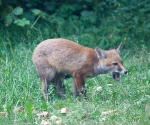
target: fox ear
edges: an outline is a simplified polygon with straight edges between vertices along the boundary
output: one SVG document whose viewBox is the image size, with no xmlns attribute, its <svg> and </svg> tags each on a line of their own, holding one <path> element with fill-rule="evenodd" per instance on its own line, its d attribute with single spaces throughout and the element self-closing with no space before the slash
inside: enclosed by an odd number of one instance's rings
<svg viewBox="0 0 150 125">
<path fill-rule="evenodd" d="M 122 44 L 122 42 L 114 49 L 119 53 L 120 52 L 120 48 Z"/>
<path fill-rule="evenodd" d="M 102 58 L 107 58 L 107 56 L 106 52 L 102 49 L 98 47 L 95 48 L 95 49 L 97 56 L 99 59 Z"/>
</svg>

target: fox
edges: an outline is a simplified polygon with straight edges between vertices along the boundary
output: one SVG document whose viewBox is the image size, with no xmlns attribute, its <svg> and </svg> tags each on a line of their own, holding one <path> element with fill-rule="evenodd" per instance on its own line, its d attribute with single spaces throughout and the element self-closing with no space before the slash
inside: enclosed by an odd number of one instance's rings
<svg viewBox="0 0 150 125">
<path fill-rule="evenodd" d="M 53 83 L 55 87 L 58 94 L 59 95 L 63 98 L 65 98 L 65 94 L 62 88 L 63 88 L 62 81 L 63 83 L 64 78 L 68 78 L 72 77 L 73 81 L 74 91 L 74 97 L 82 95 L 86 96 L 85 85 L 85 78 L 92 78 L 102 74 L 110 74 L 116 81 L 120 81 L 120 74 L 127 74 L 128 71 L 124 68 L 122 61 L 122 60 L 119 55 L 120 49 L 122 43 L 119 44 L 116 48 L 108 50 L 104 50 L 99 47 L 95 47 L 95 49 L 88 47 L 83 46 L 73 41 L 61 38 L 55 38 L 53 39 L 48 39 L 43 41 L 36 46 L 33 52 L 32 56 L 32 60 L 35 67 L 36 71 L 42 82 L 42 92 L 45 100 L 49 99 L 48 98 L 48 84 Z"/>
</svg>

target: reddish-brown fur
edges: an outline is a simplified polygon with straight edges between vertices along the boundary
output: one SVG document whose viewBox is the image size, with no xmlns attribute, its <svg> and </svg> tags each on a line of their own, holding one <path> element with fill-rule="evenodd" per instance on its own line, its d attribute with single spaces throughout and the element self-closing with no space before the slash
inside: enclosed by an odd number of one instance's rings
<svg viewBox="0 0 150 125">
<path fill-rule="evenodd" d="M 117 62 L 121 66 L 116 68 L 122 68 L 120 69 L 125 70 L 121 63 L 121 60 L 118 53 L 117 53 L 116 49 L 112 50 L 106 51 L 103 50 L 98 48 L 94 50 L 94 49 L 86 47 L 84 47 L 78 44 L 68 40 L 59 38 L 61 39 L 49 39 L 42 42 L 36 47 L 33 53 L 32 59 L 35 66 L 38 74 L 42 81 L 42 88 L 43 94 L 45 99 L 47 99 L 47 91 L 48 87 L 47 85 L 48 83 L 53 81 L 55 84 L 57 92 L 64 98 L 64 94 L 62 90 L 62 83 L 61 79 L 67 74 L 72 76 L 75 90 L 75 96 L 80 95 L 78 94 L 83 93 L 82 87 L 84 87 L 84 79 L 87 77 L 93 77 L 103 73 L 108 73 L 108 71 L 105 71 L 105 65 L 106 65 L 110 67 L 113 65 L 111 64 Z"/>
</svg>

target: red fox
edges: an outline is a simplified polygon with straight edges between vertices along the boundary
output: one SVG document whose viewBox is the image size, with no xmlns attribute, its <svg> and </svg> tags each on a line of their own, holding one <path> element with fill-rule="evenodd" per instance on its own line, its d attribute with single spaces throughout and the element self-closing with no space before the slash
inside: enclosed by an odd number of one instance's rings
<svg viewBox="0 0 150 125">
<path fill-rule="evenodd" d="M 62 89 L 62 81 L 65 76 L 72 76 L 73 78 L 74 92 L 74 96 L 77 96 L 81 94 L 85 94 L 84 91 L 84 79 L 88 77 L 94 77 L 100 74 L 103 74 L 110 73 L 115 80 L 118 81 L 120 80 L 120 74 L 126 74 L 127 70 L 123 67 L 121 58 L 120 57 L 118 53 L 120 48 L 121 44 L 117 47 L 114 49 L 106 51 L 98 47 L 94 49 L 82 46 L 76 43 L 69 40 L 60 38 L 61 39 L 49 39 L 42 42 L 38 45 L 37 46 L 34 51 L 32 57 L 33 64 L 35 65 L 36 69 L 37 72 L 42 81 L 42 90 L 45 101 L 47 98 L 48 85 L 50 82 L 54 82 L 54 84 L 58 93 L 61 97 L 65 97 L 65 95 Z"/>
</svg>

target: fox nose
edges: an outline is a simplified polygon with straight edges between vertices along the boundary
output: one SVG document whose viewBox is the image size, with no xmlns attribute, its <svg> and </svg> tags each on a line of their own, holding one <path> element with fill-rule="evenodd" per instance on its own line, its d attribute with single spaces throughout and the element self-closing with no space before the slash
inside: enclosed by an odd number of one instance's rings
<svg viewBox="0 0 150 125">
<path fill-rule="evenodd" d="M 125 69 L 124 74 L 127 74 L 128 71 L 126 70 Z"/>
</svg>

